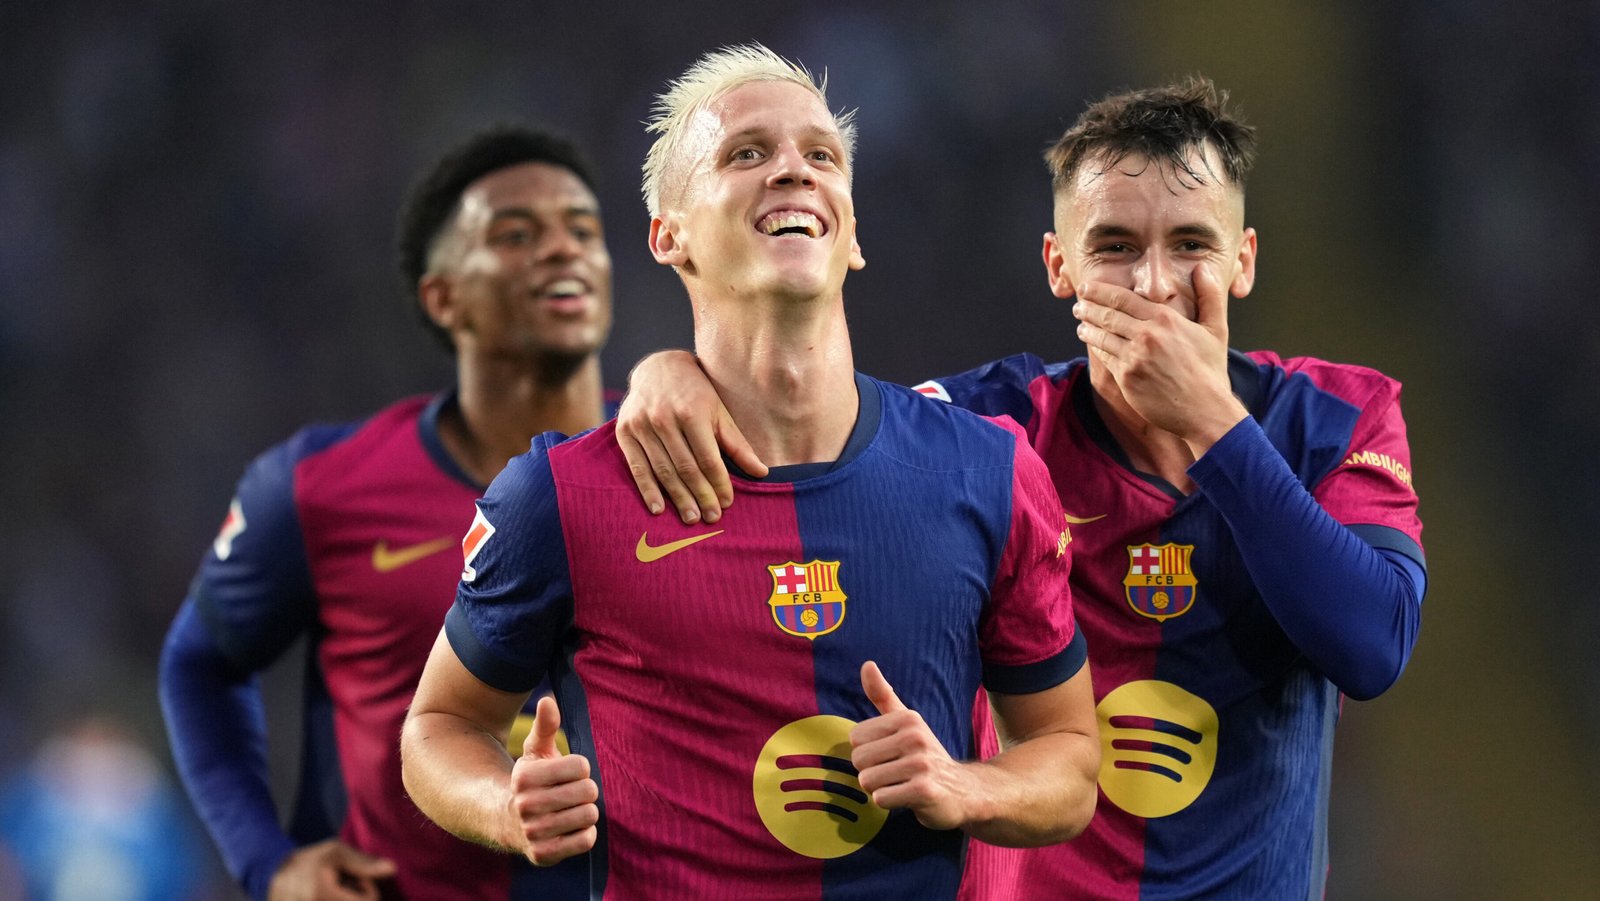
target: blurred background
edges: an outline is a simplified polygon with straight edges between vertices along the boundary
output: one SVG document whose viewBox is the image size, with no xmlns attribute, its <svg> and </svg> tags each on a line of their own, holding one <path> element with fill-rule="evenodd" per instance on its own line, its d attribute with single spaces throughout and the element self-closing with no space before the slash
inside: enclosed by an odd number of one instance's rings
<svg viewBox="0 0 1600 901">
<path fill-rule="evenodd" d="M 1600 244 L 1600 5 L 1456 2 L 865 2 L 853 4 L 377 3 L 60 2 L 4 5 L 0 80 L 0 540 L 0 841 L 0 897 L 16 897 L 28 839 L 48 824 L 145 823 L 152 843 L 133 855 L 89 848 L 66 898 L 115 898 L 97 879 L 143 862 L 157 897 L 236 898 L 173 782 L 154 692 L 159 643 L 247 461 L 307 421 L 359 418 L 396 397 L 444 386 L 453 368 L 420 329 L 393 275 L 392 229 L 400 197 L 416 170 L 468 131 L 504 118 L 558 127 L 596 156 L 615 267 L 617 325 L 604 358 L 613 387 L 645 351 L 689 342 L 689 313 L 677 280 L 649 259 L 637 185 L 651 95 L 707 48 L 754 39 L 829 75 L 833 103 L 860 109 L 856 197 L 867 267 L 847 284 L 859 368 L 908 383 L 1025 349 L 1058 360 L 1081 354 L 1067 307 L 1047 293 L 1038 252 L 1051 210 L 1040 152 L 1092 98 L 1199 70 L 1226 86 L 1263 138 L 1246 220 L 1261 232 L 1257 290 L 1233 308 L 1233 345 L 1370 365 L 1402 380 L 1431 571 L 1422 635 L 1406 677 L 1378 701 L 1345 704 L 1334 773 L 1331 898 L 1592 898 L 1600 885 L 1595 739 L 1600 738 L 1600 609 L 1574 567 L 1592 552 L 1600 483 L 1580 470 L 1600 449 L 1600 320 L 1594 291 Z M 269 673 L 279 779 L 292 782 L 294 662 Z"/>
</svg>

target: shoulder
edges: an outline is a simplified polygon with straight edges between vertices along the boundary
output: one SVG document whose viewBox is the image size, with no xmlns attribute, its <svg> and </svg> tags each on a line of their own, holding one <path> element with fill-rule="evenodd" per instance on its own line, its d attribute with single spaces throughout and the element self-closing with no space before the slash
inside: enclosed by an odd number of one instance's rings
<svg viewBox="0 0 1600 901">
<path fill-rule="evenodd" d="M 615 421 L 609 420 L 596 428 L 571 436 L 552 431 L 533 437 L 528 451 L 511 459 L 491 485 L 490 496 L 502 498 L 531 495 L 547 495 L 552 484 L 610 485 L 622 480 L 631 485 L 626 462 L 615 439 Z"/>
<path fill-rule="evenodd" d="M 373 447 L 399 438 L 418 444 L 418 421 L 432 398 L 425 395 L 407 398 L 382 409 L 363 419 L 331 424 L 319 423 L 308 425 L 289 440 L 303 459 L 315 455 L 334 453 L 359 458 L 371 453 Z"/>
<path fill-rule="evenodd" d="M 1069 388 L 1073 374 L 1079 370 L 1084 362 L 1081 358 L 1058 363 L 1047 363 L 1035 355 L 1022 353 L 986 363 L 967 371 L 926 381 L 913 388 L 920 393 L 986 415 L 1006 415 L 1030 427 L 1043 411 L 1054 406 Z"/>
<path fill-rule="evenodd" d="M 927 468 L 950 469 L 1009 465 L 1017 445 L 1027 443 L 1024 431 L 1011 417 L 982 415 L 952 404 L 935 401 L 918 390 L 878 381 L 884 401 L 881 444 L 904 461 Z"/>
<path fill-rule="evenodd" d="M 1047 363 L 1036 355 L 1024 352 L 988 362 L 958 373 L 934 378 L 915 385 L 913 390 L 946 401 L 954 400 L 950 389 L 958 387 L 968 391 L 987 389 L 1000 391 L 1009 388 L 1025 388 L 1041 377 L 1048 377 L 1054 382 L 1062 379 L 1083 362 L 1082 358 L 1056 363 Z"/>
<path fill-rule="evenodd" d="M 1361 365 L 1333 362 L 1309 356 L 1283 358 L 1270 351 L 1253 351 L 1244 355 L 1259 367 L 1283 380 L 1301 376 L 1319 390 L 1334 395 L 1363 409 L 1374 401 L 1397 398 L 1402 387 L 1399 381 L 1375 369 Z"/>
<path fill-rule="evenodd" d="M 429 400 L 425 395 L 398 402 L 365 418 L 340 422 L 314 422 L 303 426 L 286 439 L 262 452 L 252 462 L 250 470 L 282 470 L 288 473 L 307 460 L 338 451 L 349 452 L 348 446 L 355 442 L 369 442 L 378 437 L 392 434 L 403 423 L 414 431 L 416 422 Z"/>
</svg>

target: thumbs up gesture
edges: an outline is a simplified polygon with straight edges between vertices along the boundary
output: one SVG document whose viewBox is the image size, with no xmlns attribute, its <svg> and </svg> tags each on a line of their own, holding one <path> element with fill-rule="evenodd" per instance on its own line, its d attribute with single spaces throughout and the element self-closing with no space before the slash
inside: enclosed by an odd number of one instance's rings
<svg viewBox="0 0 1600 901">
<path fill-rule="evenodd" d="M 581 755 L 562 755 L 556 745 L 556 735 L 560 727 L 560 713 L 554 698 L 547 696 L 538 701 L 533 726 L 524 743 L 522 756 L 515 761 L 511 773 L 510 814 L 519 825 L 525 856 L 535 865 L 548 866 L 591 849 L 595 845 L 599 817 L 597 785 L 591 777 L 589 761 Z"/>
<path fill-rule="evenodd" d="M 888 809 L 904 808 L 912 810 L 921 824 L 934 829 L 950 829 L 962 826 L 966 820 L 966 797 L 972 783 L 963 764 L 953 760 L 919 713 L 906 707 L 874 661 L 866 661 L 861 668 L 862 688 L 880 715 L 857 724 L 851 732 L 852 762 L 858 771 L 860 784 L 878 806 Z"/>
</svg>

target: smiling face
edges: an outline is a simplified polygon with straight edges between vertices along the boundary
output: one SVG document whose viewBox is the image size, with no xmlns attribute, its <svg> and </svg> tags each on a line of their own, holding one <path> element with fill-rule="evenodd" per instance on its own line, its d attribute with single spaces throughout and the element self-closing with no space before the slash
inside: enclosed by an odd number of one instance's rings
<svg viewBox="0 0 1600 901">
<path fill-rule="evenodd" d="M 651 249 L 659 263 L 676 266 L 693 290 L 696 283 L 711 293 L 803 299 L 840 294 L 846 271 L 865 265 L 855 240 L 855 221 L 844 144 L 834 119 L 817 95 L 800 84 L 782 81 L 752 81 L 732 89 L 713 100 L 690 121 L 675 164 L 682 173 L 681 187 L 663 199 L 661 211 L 651 222 Z"/>
<path fill-rule="evenodd" d="M 1248 294 L 1255 276 L 1256 234 L 1243 226 L 1243 191 L 1211 174 L 1223 171 L 1208 147 L 1204 161 L 1196 149 L 1192 169 L 1208 176 L 1204 182 L 1140 156 L 1129 157 L 1108 168 L 1092 158 L 1079 167 L 1070 186 L 1056 195 L 1055 232 L 1045 235 L 1044 259 L 1052 290 L 1058 297 L 1073 297 L 1077 286 L 1089 281 L 1105 282 L 1134 291 L 1152 301 L 1172 306 L 1191 320 L 1197 316 L 1192 274 L 1195 266 L 1205 265 L 1235 298 Z"/>
<path fill-rule="evenodd" d="M 611 323 L 611 260 L 605 245 L 597 199 L 577 175 L 561 166 L 531 161 L 489 173 L 466 187 L 454 220 L 447 227 L 435 258 L 440 260 L 422 283 L 423 300 L 432 318 L 450 332 L 460 350 L 558 364 L 578 364 L 598 350 L 605 340 Z"/>
</svg>

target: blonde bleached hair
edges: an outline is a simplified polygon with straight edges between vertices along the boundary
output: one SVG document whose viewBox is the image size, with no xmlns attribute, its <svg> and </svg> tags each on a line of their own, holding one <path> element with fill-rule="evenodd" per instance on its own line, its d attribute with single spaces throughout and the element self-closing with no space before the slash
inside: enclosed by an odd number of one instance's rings
<svg viewBox="0 0 1600 901">
<path fill-rule="evenodd" d="M 698 60 L 657 97 L 647 124 L 647 132 L 659 135 L 649 150 L 644 164 L 643 195 L 651 216 L 660 214 L 663 190 L 667 185 L 689 124 L 699 111 L 729 91 L 752 82 L 783 81 L 799 85 L 814 93 L 827 109 L 826 73 L 818 80 L 803 66 L 785 59 L 759 43 L 749 43 L 714 50 Z M 854 110 L 831 113 L 843 145 L 846 174 L 850 173 L 855 146 Z"/>
</svg>

